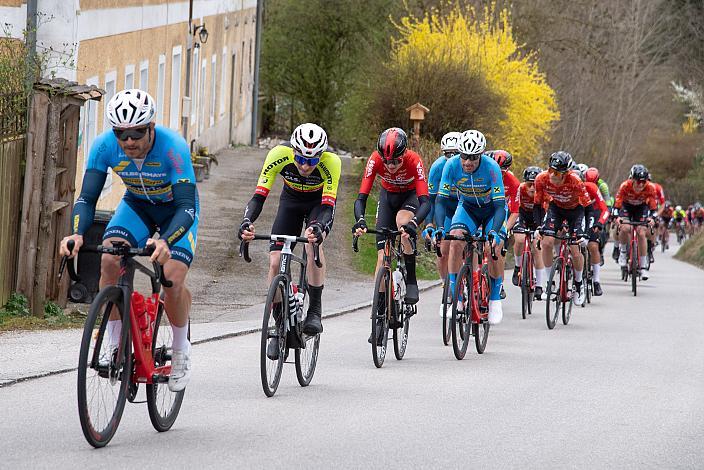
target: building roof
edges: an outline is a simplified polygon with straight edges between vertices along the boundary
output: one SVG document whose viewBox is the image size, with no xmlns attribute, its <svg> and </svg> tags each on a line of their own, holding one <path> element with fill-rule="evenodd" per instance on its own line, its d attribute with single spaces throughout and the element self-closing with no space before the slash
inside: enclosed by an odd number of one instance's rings
<svg viewBox="0 0 704 470">
<path fill-rule="evenodd" d="M 90 100 L 100 100 L 106 91 L 93 85 L 81 85 L 76 82 L 70 81 L 63 78 L 55 78 L 51 79 L 43 78 L 35 83 L 34 88 L 37 90 L 42 90 L 71 97 L 85 101 Z"/>
</svg>

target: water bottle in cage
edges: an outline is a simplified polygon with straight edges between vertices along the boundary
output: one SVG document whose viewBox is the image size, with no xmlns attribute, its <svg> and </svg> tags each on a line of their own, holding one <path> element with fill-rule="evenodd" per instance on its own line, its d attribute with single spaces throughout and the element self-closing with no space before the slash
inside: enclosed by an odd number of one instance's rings
<svg viewBox="0 0 704 470">
<path fill-rule="evenodd" d="M 397 269 L 393 272 L 394 294 L 394 299 L 399 301 L 405 297 L 405 292 L 406 288 L 404 280 L 401 271 Z"/>
<path fill-rule="evenodd" d="M 291 283 L 288 295 L 289 319 L 290 325 L 291 327 L 295 326 L 297 320 L 298 310 L 298 302 L 296 298 L 297 286 L 293 283 Z"/>
</svg>

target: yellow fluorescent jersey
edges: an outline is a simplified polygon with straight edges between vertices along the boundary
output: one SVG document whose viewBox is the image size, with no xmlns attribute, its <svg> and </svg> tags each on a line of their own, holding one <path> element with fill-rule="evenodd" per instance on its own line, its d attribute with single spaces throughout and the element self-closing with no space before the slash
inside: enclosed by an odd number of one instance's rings
<svg viewBox="0 0 704 470">
<path fill-rule="evenodd" d="M 259 177 L 255 193 L 267 197 L 273 185 L 276 175 L 280 174 L 285 182 L 284 190 L 302 199 L 311 200 L 321 198 L 321 204 L 334 206 L 341 172 L 341 160 L 337 155 L 331 152 L 323 152 L 317 165 L 312 173 L 308 176 L 301 175 L 294 161 L 293 149 L 287 145 L 278 145 L 268 153 Z"/>
</svg>

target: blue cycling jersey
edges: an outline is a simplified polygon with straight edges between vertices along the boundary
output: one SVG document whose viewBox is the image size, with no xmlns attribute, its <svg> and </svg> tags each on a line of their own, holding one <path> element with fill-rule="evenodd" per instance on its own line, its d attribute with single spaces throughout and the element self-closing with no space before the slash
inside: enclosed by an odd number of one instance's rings
<svg viewBox="0 0 704 470">
<path fill-rule="evenodd" d="M 429 172 L 428 182 L 429 196 L 431 200 L 431 208 L 425 220 L 426 224 L 434 222 L 434 207 L 440 184 L 443 170 L 445 165 L 449 159 L 443 154 L 441 154 L 432 165 Z M 449 199 L 443 201 L 449 209 L 447 210 L 452 210 L 452 207 L 456 207 L 458 200 L 456 190 L 453 186 Z"/>
<path fill-rule="evenodd" d="M 127 189 L 126 197 L 132 197 L 155 204 L 173 201 L 172 185 L 180 182 L 195 183 L 195 176 L 190 157 L 190 151 L 186 142 L 179 134 L 172 130 L 161 126 L 156 126 L 154 145 L 139 168 L 138 163 L 127 157 L 118 144 L 117 138 L 111 130 L 104 133 L 97 137 L 91 148 L 87 164 L 86 170 L 93 169 L 105 173 L 109 167 L 120 176 Z"/>
</svg>

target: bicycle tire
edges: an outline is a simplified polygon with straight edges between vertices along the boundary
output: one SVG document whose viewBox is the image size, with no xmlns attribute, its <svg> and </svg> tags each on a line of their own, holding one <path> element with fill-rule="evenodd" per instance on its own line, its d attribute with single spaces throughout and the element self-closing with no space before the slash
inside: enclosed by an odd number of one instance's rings
<svg viewBox="0 0 704 470">
<path fill-rule="evenodd" d="M 267 397 L 273 397 L 279 385 L 286 353 L 286 343 L 285 324 L 289 316 L 287 296 L 288 280 L 282 273 L 273 278 L 267 294 L 261 332 L 260 349 L 260 374 L 263 391 Z M 279 344 L 279 353 L 277 359 L 268 359 L 267 350 L 269 339 L 278 336 Z M 280 300 L 280 320 L 276 320 L 274 311 L 277 292 Z"/>
<path fill-rule="evenodd" d="M 555 277 L 556 273 L 559 273 L 562 268 L 562 261 L 558 258 L 553 263 L 550 273 L 546 289 L 546 320 L 548 329 L 552 330 L 555 327 L 562 303 L 562 299 L 560 295 L 560 289 L 558 285 L 560 280 L 559 277 L 556 284 Z M 554 310 L 551 314 L 551 306 L 554 302 Z"/>
<path fill-rule="evenodd" d="M 450 285 L 449 276 L 446 276 L 443 288 L 442 306 L 443 310 L 442 329 L 442 335 L 443 343 L 446 347 L 448 345 L 451 339 L 451 307 L 452 303 L 447 302 L 448 295 L 450 295 L 449 283 Z"/>
<path fill-rule="evenodd" d="M 521 282 L 520 283 L 521 287 L 522 305 L 522 319 L 526 319 L 531 312 L 532 308 L 532 299 L 533 295 L 530 288 L 531 266 L 530 260 L 528 259 L 529 255 L 524 253 L 522 263 L 520 275 Z"/>
<path fill-rule="evenodd" d="M 587 257 L 585 258 L 585 262 L 583 272 L 586 274 L 585 279 L 585 303 L 582 305 L 590 304 L 593 293 L 593 273 L 591 259 L 591 254 L 587 248 Z"/>
<path fill-rule="evenodd" d="M 567 325 L 570 321 L 572 309 L 574 304 L 573 295 L 574 291 L 574 287 L 573 268 L 572 263 L 568 260 L 566 268 L 564 270 L 564 279 L 563 281 L 566 288 L 571 285 L 572 289 L 568 298 L 563 300 L 562 307 L 562 321 L 563 325 Z"/>
<path fill-rule="evenodd" d="M 123 290 L 116 286 L 109 286 L 100 290 L 90 307 L 84 326 L 78 363 L 77 386 L 78 408 L 81 427 L 85 438 L 93 447 L 100 448 L 108 444 L 117 430 L 125 407 L 132 371 L 132 353 L 129 322 L 122 309 Z M 109 314 L 114 305 L 117 309 L 123 323 L 120 347 L 116 351 L 123 350 L 120 359 L 105 339 Z M 93 395 L 89 396 L 88 387 L 98 384 L 98 391 L 107 392 L 102 399 L 96 399 Z M 93 404 L 104 405 L 95 416 L 91 415 L 90 408 Z M 109 402 L 113 402 L 112 411 L 108 411 Z M 105 424 L 101 425 L 101 416 L 106 419 Z M 88 370 L 95 372 L 88 377 Z M 100 365 L 101 359 L 108 363 Z M 117 384 L 117 391 L 113 390 Z"/>
<path fill-rule="evenodd" d="M 372 342 L 371 346 L 374 365 L 378 368 L 382 368 L 386 355 L 387 349 L 389 324 L 388 315 L 378 316 L 378 310 L 379 300 L 383 295 L 387 313 L 391 307 L 392 309 L 393 301 L 392 295 L 386 295 L 391 292 L 391 276 L 388 268 L 382 267 L 377 274 L 375 282 L 375 288 L 372 306 L 372 312 L 371 316 L 372 324 Z M 380 332 L 379 328 L 381 328 L 381 335 L 383 335 L 382 344 L 378 345 L 376 340 L 379 336 Z M 376 321 L 381 319 L 381 322 Z"/>
<path fill-rule="evenodd" d="M 320 340 L 320 334 L 310 336 L 303 334 L 302 337 L 305 347 L 295 348 L 295 354 L 294 352 L 296 375 L 300 386 L 305 387 L 309 385 L 314 375 L 318 357 Z M 307 312 L 309 297 L 306 289 L 303 304 L 303 309 Z"/>
<path fill-rule="evenodd" d="M 486 348 L 490 327 L 488 319 L 484 318 L 480 323 L 472 323 L 472 334 L 475 339 L 475 347 L 478 354 L 483 354 Z M 485 271 L 483 268 L 480 275 L 478 292 L 473 293 L 477 298 L 477 305 L 481 305 L 488 300 L 489 292 L 490 288 L 489 281 L 488 267 Z"/>
<path fill-rule="evenodd" d="M 410 319 L 406 314 L 406 309 L 414 307 L 402 304 L 402 308 L 400 313 L 398 313 L 402 326 L 393 329 L 393 337 L 394 353 L 397 360 L 402 360 L 405 354 L 407 346 L 409 326 L 410 326 Z"/>
<path fill-rule="evenodd" d="M 637 245 L 632 245 L 631 254 L 630 267 L 631 273 L 631 284 L 633 296 L 637 296 L 637 288 L 638 268 L 637 255 L 638 257 Z"/>
<path fill-rule="evenodd" d="M 146 384 L 147 406 L 150 420 L 154 428 L 160 432 L 168 431 L 173 425 L 178 416 L 182 403 L 185 391 L 173 392 L 169 390 L 167 382 Z M 152 343 L 152 353 L 155 367 L 160 367 L 170 363 L 172 348 L 172 331 L 168 318 L 165 314 L 164 305 L 160 301 L 155 322 Z"/>
<path fill-rule="evenodd" d="M 472 276 L 472 271 L 467 265 L 463 265 L 460 270 L 456 278 L 455 291 L 453 296 L 451 326 L 451 335 L 453 348 L 453 352 L 457 360 L 462 360 L 465 356 L 471 334 L 471 308 L 473 295 Z M 458 309 L 458 301 L 461 297 L 464 299 L 461 312 Z"/>
</svg>

